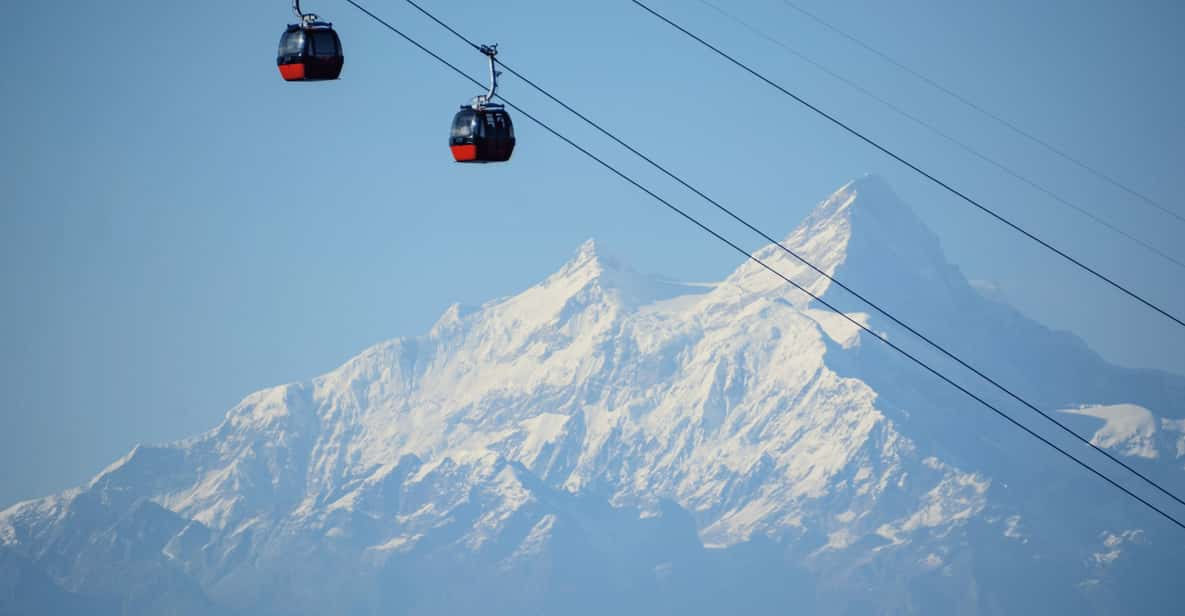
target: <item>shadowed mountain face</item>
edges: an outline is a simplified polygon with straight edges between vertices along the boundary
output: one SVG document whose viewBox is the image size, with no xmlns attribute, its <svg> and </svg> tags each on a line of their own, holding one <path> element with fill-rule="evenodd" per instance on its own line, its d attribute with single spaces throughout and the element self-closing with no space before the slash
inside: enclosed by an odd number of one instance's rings
<svg viewBox="0 0 1185 616">
<path fill-rule="evenodd" d="M 381 343 L 320 378 L 256 392 L 242 402 L 212 431 L 168 446 L 138 447 L 77 490 L 14 506 L 0 514 L 0 613 L 75 613 L 72 601 L 100 602 L 117 614 L 341 614 L 680 613 L 1176 613 L 1179 599 L 1168 577 L 1185 563 L 1177 531 L 896 354 L 842 318 L 750 262 L 716 285 L 684 285 L 642 275 L 600 252 L 591 240 L 555 274 L 521 294 L 475 307 L 452 306 L 426 336 Z M 943 255 L 939 241 L 879 179 L 865 178 L 839 189 L 787 238 L 785 245 L 1142 470 L 1180 486 L 1185 448 L 1185 382 L 1171 375 L 1110 367 L 1073 336 L 1049 330 L 975 291 Z M 969 384 L 974 382 L 903 330 L 774 246 L 759 255 L 847 313 Z M 971 387 L 1019 418 L 1041 426 L 1033 414 L 983 385 Z"/>
</svg>

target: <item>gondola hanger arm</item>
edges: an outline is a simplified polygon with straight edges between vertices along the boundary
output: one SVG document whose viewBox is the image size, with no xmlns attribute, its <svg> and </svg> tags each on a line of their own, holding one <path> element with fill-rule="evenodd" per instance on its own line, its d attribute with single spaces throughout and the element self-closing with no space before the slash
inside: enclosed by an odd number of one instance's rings
<svg viewBox="0 0 1185 616">
<path fill-rule="evenodd" d="M 319 21 L 319 16 L 313 13 L 305 14 L 300 7 L 300 0 L 292 0 L 292 8 L 302 26 L 314 22 Z"/>
<path fill-rule="evenodd" d="M 483 97 L 479 97 L 479 105 L 483 107 L 487 104 L 492 103 L 497 87 L 497 77 L 501 75 L 501 71 L 496 70 L 497 43 L 489 45 L 481 45 L 478 50 L 483 54 L 487 56 L 489 64 L 490 80 L 490 86 L 487 94 Z"/>
</svg>

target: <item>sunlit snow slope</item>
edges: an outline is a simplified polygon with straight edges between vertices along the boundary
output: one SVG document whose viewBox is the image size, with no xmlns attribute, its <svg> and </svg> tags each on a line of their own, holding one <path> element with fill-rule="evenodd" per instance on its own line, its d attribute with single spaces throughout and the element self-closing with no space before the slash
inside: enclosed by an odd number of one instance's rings
<svg viewBox="0 0 1185 616">
<path fill-rule="evenodd" d="M 253 393 L 206 434 L 168 445 L 138 447 L 77 490 L 13 506 L 0 514 L 0 612 L 69 613 L 74 600 L 124 614 L 269 614 L 604 613 L 735 613 L 1179 613 L 1181 596 L 1169 581 L 1185 562 L 1185 536 L 888 350 L 884 345 L 750 261 L 716 285 L 685 285 L 640 274 L 602 253 L 590 239 L 556 273 L 520 294 L 475 307 L 453 305 L 425 336 L 382 342 L 322 377 Z M 1066 421 L 1092 441 L 1178 488 L 1185 456 L 1185 381 L 1171 375 L 1111 367 L 1070 334 L 1053 332 L 974 290 L 943 255 L 938 240 L 880 179 L 864 178 L 840 188 L 787 237 L 785 245 Z M 758 254 L 779 270 L 1038 427 L 1028 412 L 950 366 L 908 334 L 772 245 Z"/>
</svg>

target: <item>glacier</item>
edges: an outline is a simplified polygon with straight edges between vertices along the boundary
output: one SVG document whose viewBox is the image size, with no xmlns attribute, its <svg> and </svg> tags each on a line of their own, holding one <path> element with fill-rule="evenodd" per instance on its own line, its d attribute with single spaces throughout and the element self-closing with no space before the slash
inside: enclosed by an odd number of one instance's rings
<svg viewBox="0 0 1185 616">
<path fill-rule="evenodd" d="M 174 443 L 138 446 L 81 487 L 0 511 L 0 613 L 94 614 L 321 614 L 698 613 L 845 614 L 1179 613 L 1183 601 L 1172 580 L 1185 562 L 1185 535 L 1042 447 L 750 260 L 719 283 L 686 284 L 636 272 L 589 241 L 552 275 L 522 293 L 476 306 L 452 305 L 426 335 L 381 342 L 321 377 L 251 393 L 211 431 Z M 1050 330 L 975 288 L 945 256 L 938 239 L 883 180 L 869 176 L 850 182 L 823 201 L 784 241 L 786 246 L 904 320 L 1177 493 L 1185 493 L 1185 378 L 1110 365 L 1072 334 Z M 858 321 L 904 346 L 1036 428 L 1039 421 L 773 245 L 757 256 Z"/>
</svg>

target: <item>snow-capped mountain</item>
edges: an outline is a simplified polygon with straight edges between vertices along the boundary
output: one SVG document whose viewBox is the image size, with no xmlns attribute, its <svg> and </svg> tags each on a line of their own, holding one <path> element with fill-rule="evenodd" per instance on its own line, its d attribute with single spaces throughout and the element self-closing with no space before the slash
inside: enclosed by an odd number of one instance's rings
<svg viewBox="0 0 1185 616">
<path fill-rule="evenodd" d="M 381 342 L 323 377 L 252 393 L 208 433 L 164 446 L 139 446 L 76 490 L 11 507 L 0 514 L 0 613 L 71 613 L 85 600 L 96 614 L 273 614 L 600 613 L 609 608 L 635 613 L 1178 613 L 1182 598 L 1169 581 L 1185 560 L 1185 536 L 900 357 L 845 320 L 750 261 L 718 284 L 685 285 L 637 273 L 588 242 L 553 275 L 522 293 L 477 307 L 452 306 L 425 336 Z M 864 177 L 829 196 L 785 241 L 785 245 L 1041 406 L 1179 491 L 1185 459 L 1185 378 L 1109 366 L 1070 334 L 1053 332 L 977 292 L 944 257 L 938 240 L 879 179 Z M 758 256 L 849 314 L 970 384 L 974 382 L 889 321 L 772 245 Z M 972 388 L 1037 427 L 1025 410 L 977 382 Z"/>
</svg>

